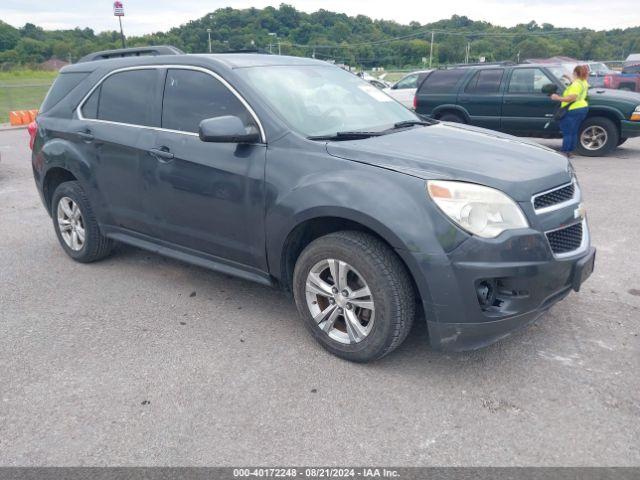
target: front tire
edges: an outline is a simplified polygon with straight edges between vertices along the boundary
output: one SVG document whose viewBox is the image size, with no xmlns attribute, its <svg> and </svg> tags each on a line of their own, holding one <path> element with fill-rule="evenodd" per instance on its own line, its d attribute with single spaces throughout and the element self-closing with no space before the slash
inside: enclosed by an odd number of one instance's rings
<svg viewBox="0 0 640 480">
<path fill-rule="evenodd" d="M 298 258 L 294 271 L 293 290 L 296 304 L 305 324 L 313 336 L 325 349 L 344 359 L 357 362 L 367 362 L 381 358 L 397 348 L 405 339 L 413 323 L 415 315 L 415 295 L 412 282 L 404 265 L 395 253 L 379 239 L 363 232 L 347 231 L 330 234 L 315 240 L 306 247 Z"/>
<path fill-rule="evenodd" d="M 578 140 L 577 151 L 580 155 L 592 157 L 604 156 L 612 151 L 618 144 L 620 137 L 618 129 L 614 122 L 607 118 L 603 117 L 589 117 L 581 125 L 578 135 Z"/>
<path fill-rule="evenodd" d="M 78 181 L 69 181 L 59 185 L 54 192 L 52 199 L 52 215 L 54 226 L 59 242 L 66 253 L 73 259 L 82 263 L 90 263 L 101 259 L 109 255 L 113 247 L 113 241 L 102 235 L 87 196 Z"/>
</svg>

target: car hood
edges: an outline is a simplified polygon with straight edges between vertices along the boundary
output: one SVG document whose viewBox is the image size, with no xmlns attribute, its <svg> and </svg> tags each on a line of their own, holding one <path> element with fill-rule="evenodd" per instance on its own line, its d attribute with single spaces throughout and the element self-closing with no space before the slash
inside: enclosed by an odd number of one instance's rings
<svg viewBox="0 0 640 480">
<path fill-rule="evenodd" d="M 640 105 L 640 93 L 615 89 L 599 88 L 590 88 L 589 93 L 588 100 L 591 105 L 609 105 L 612 101 L 628 103 L 632 111 L 636 106 Z"/>
<path fill-rule="evenodd" d="M 413 128 L 386 135 L 359 140 L 327 142 L 327 150 L 330 155 L 385 168 L 425 179 L 451 179 L 481 184 L 500 189 L 518 201 L 529 201 L 533 194 L 570 181 L 569 164 L 565 157 L 546 147 L 508 135 L 467 125 L 440 123 L 430 126 Z"/>
</svg>

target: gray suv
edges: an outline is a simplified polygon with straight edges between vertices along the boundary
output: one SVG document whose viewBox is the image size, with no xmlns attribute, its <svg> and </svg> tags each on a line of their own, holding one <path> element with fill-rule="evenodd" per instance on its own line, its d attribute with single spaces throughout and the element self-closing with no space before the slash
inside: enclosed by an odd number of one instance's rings
<svg viewBox="0 0 640 480">
<path fill-rule="evenodd" d="M 544 147 L 480 128 L 424 120 L 360 78 L 324 62 L 303 58 L 254 54 L 187 55 L 172 51 L 138 57 L 130 48 L 124 58 L 90 59 L 62 69 L 30 130 L 34 178 L 63 250 L 77 262 L 92 262 L 108 256 L 117 241 L 291 292 L 308 331 L 330 352 L 352 361 L 369 361 L 384 356 L 399 346 L 409 333 L 417 311 L 427 322 L 431 346 L 448 351 L 480 348 L 529 323 L 582 284 L 593 270 L 595 251 L 591 246 L 579 185 L 567 159 Z"/>
</svg>

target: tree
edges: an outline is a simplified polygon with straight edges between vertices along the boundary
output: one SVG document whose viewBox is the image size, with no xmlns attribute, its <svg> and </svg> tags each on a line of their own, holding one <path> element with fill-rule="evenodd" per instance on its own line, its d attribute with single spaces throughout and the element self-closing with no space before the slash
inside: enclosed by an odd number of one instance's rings
<svg viewBox="0 0 640 480">
<path fill-rule="evenodd" d="M 20 59 L 20 61 L 28 63 L 40 63 L 50 57 L 51 50 L 46 43 L 30 38 L 27 37 L 20 39 L 16 47 L 16 51 Z"/>
<path fill-rule="evenodd" d="M 471 58 L 484 57 L 488 60 L 513 60 L 520 51 L 520 59 L 561 55 L 587 59 L 620 59 L 633 52 L 640 51 L 640 27 L 597 32 L 586 29 L 558 29 L 547 23 L 539 25 L 534 21 L 507 28 L 457 15 L 424 25 L 414 21 L 407 25 L 360 15 L 354 17 L 321 9 L 313 13 L 299 11 L 284 2 L 278 7 L 236 9 L 228 7 L 219 9 L 167 31 L 129 37 L 130 46 L 171 44 L 187 52 L 199 53 L 208 51 L 207 29 L 211 28 L 212 48 L 214 52 L 253 47 L 265 48 L 275 40 L 269 33 L 276 33 L 285 54 L 310 56 L 315 52 L 317 58 L 349 63 L 357 62 L 367 66 L 395 66 L 409 68 L 420 67 L 422 58 L 429 56 L 430 30 L 437 30 L 434 46 L 435 65 L 464 62 L 467 42 L 471 41 Z M 45 30 L 31 23 L 17 29 L 0 21 L 0 52 L 7 61 L 34 63 L 47 59 L 52 55 L 65 58 L 70 51 L 74 59 L 90 52 L 119 47 L 119 32 L 113 31 L 96 33 L 87 27 L 64 30 Z"/>
<path fill-rule="evenodd" d="M 0 52 L 3 51 L 13 49 L 17 44 L 20 39 L 20 33 L 17 29 L 6 23 L 0 20 Z"/>
</svg>

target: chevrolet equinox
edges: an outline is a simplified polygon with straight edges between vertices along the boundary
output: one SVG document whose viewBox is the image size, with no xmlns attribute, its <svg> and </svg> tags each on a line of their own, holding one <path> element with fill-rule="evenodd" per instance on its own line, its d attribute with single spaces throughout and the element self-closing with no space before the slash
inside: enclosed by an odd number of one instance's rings
<svg viewBox="0 0 640 480">
<path fill-rule="evenodd" d="M 426 319 L 431 346 L 452 352 L 486 346 L 534 320 L 580 285 L 593 271 L 595 249 L 591 247 L 580 188 L 570 162 L 549 148 L 477 127 L 425 120 L 355 75 L 325 62 L 302 58 L 245 53 L 190 55 L 161 50 L 144 56 L 126 51 L 118 58 L 93 57 L 64 68 L 47 95 L 35 123 L 30 126 L 34 179 L 63 250 L 74 260 L 85 263 L 105 258 L 117 241 L 291 292 L 308 331 L 324 348 L 345 359 L 363 362 L 380 358 L 397 348 L 409 333 L 417 311 Z"/>
</svg>

